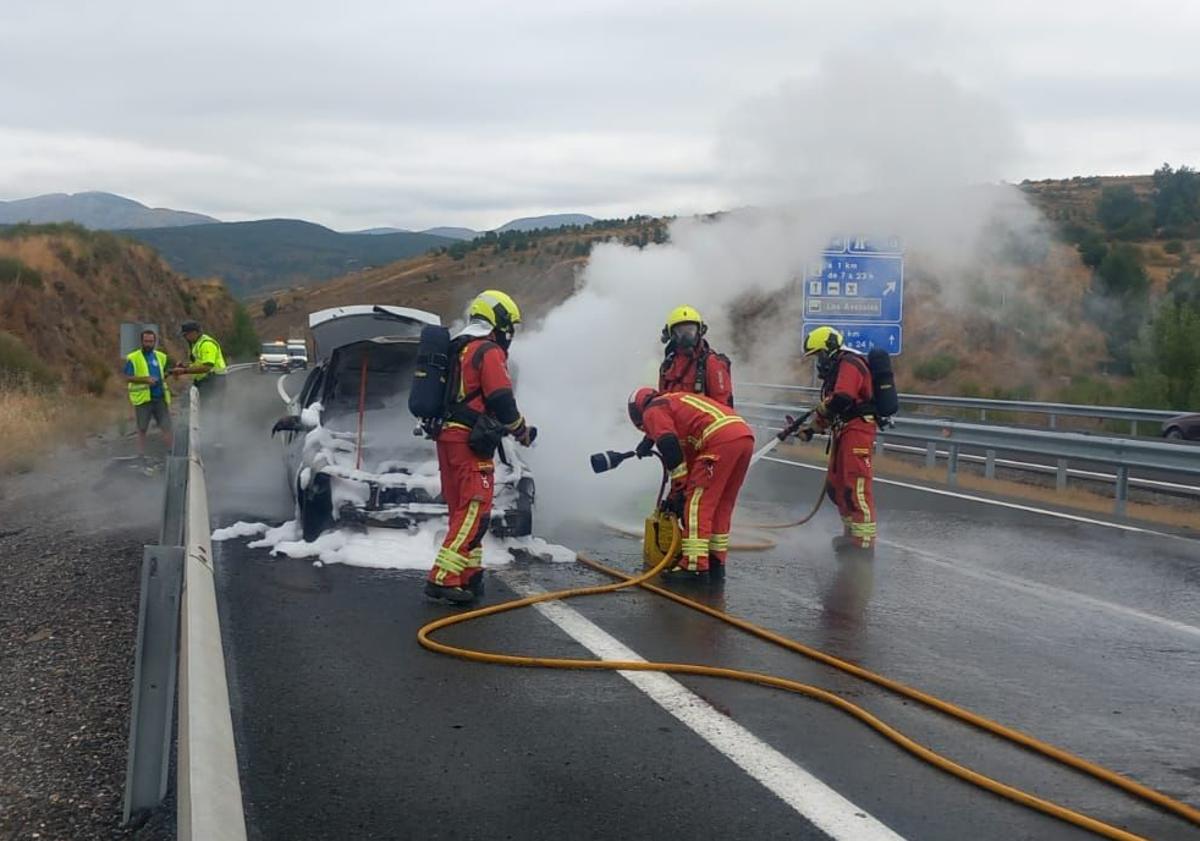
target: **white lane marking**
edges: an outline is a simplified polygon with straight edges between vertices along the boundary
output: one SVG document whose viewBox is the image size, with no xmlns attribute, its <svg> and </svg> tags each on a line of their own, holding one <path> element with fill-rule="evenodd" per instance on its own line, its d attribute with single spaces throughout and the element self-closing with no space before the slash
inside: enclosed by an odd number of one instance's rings
<svg viewBox="0 0 1200 841">
<path fill-rule="evenodd" d="M 852 841 L 903 841 L 903 838 L 740 725 L 723 715 L 668 674 L 658 672 L 620 671 L 618 673 L 811 823 L 833 839 Z M 546 602 L 533 606 L 565 633 L 600 659 L 644 661 L 642 657 L 573 609 L 560 602 Z M 524 597 L 541 591 L 502 577 L 507 585 Z"/>
<path fill-rule="evenodd" d="M 1051 602 L 1078 608 L 1080 604 L 1162 626 L 1186 634 L 1200 636 L 1200 627 L 1164 617 L 1067 589 L 964 563 L 920 549 L 880 538 L 878 542 L 910 554 L 924 561 L 959 573 L 970 578 L 997 583 L 1015 590 L 1034 595 Z"/>
<path fill-rule="evenodd" d="M 285 381 L 289 375 L 287 374 L 282 374 L 277 380 L 277 392 L 285 405 L 290 405 L 292 398 L 288 395 L 284 389 L 284 385 Z"/>
<path fill-rule="evenodd" d="M 1102 526 L 1128 532 L 1149 535 L 1196 544 L 1195 539 L 1185 536 L 1158 531 L 1126 524 L 1103 520 L 978 496 L 896 480 L 876 477 L 873 481 L 878 484 L 890 485 L 958 499 L 1037 514 L 1085 524 Z M 764 460 L 796 467 L 824 472 L 827 467 L 820 465 L 812 465 L 771 456 L 767 456 Z"/>
</svg>

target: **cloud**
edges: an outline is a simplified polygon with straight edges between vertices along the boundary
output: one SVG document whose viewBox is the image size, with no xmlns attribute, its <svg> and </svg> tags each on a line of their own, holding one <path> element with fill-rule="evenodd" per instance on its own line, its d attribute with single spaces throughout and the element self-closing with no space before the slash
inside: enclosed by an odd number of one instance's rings
<svg viewBox="0 0 1200 841">
<path fill-rule="evenodd" d="M 117 0 L 103 4 L 45 0 L 0 7 L 0 96 L 6 133 L 33 133 L 52 146 L 80 150 L 77 140 L 92 139 L 86 170 L 64 155 L 57 169 L 38 151 L 8 138 L 0 189 L 7 198 L 54 190 L 112 189 L 221 216 L 309 215 L 333 226 L 465 224 L 487 226 L 520 213 L 570 209 L 607 213 L 706 211 L 733 197 L 718 174 L 729 162 L 706 151 L 733 109 L 750 98 L 793 98 L 835 70 L 853 91 L 856 62 L 909 67 L 907 79 L 861 80 L 869 113 L 840 100 L 810 103 L 822 153 L 859 140 L 842 125 L 865 120 L 890 135 L 933 142 L 958 128 L 939 115 L 897 111 L 873 83 L 896 91 L 904 82 L 984 93 L 988 108 L 1011 111 L 1017 131 L 1035 130 L 1039 141 L 984 176 L 1018 179 L 1029 173 L 1090 174 L 1116 164 L 1144 172 L 1164 158 L 1196 152 L 1194 144 L 1172 142 L 1162 154 L 1140 139 L 1139 119 L 1155 119 L 1170 138 L 1183 137 L 1196 118 L 1184 95 L 1200 76 L 1200 7 L 1177 0 L 1144 3 L 1135 10 L 1117 0 L 1076 3 L 947 4 L 930 0 L 812 3 L 622 0 L 430 3 L 206 0 L 173 4 L 169 15 L 153 0 Z M 820 186 L 840 172 L 836 156 L 789 169 L 792 182 Z M 185 156 L 178 175 L 154 168 L 169 156 Z M 1086 126 L 1101 142 L 1073 145 Z M 989 156 L 1006 139 L 982 136 Z M 950 169 L 970 169 L 970 161 L 948 160 Z M 871 174 L 850 172 L 847 179 L 871 180 Z M 146 168 L 132 148 L 148 150 Z"/>
</svg>

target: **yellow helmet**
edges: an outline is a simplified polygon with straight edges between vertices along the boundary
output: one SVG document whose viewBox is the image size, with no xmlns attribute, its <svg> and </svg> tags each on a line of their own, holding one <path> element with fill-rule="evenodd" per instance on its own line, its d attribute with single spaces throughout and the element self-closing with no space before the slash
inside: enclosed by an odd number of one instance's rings
<svg viewBox="0 0 1200 841">
<path fill-rule="evenodd" d="M 477 295 L 469 306 L 467 313 L 468 318 L 479 318 L 489 323 L 494 328 L 505 333 L 511 333 L 514 327 L 521 322 L 520 311 L 516 303 L 510 296 L 503 292 L 495 290 L 487 290 Z"/>
<path fill-rule="evenodd" d="M 707 326 L 698 310 L 688 305 L 682 305 L 672 310 L 668 315 L 662 333 L 662 340 L 665 344 L 670 341 L 672 329 L 681 324 L 694 323 L 698 325 L 700 337 L 707 332 Z"/>
<path fill-rule="evenodd" d="M 842 334 L 831 326 L 819 326 L 812 329 L 806 337 L 804 347 L 804 356 L 810 356 L 822 351 L 832 352 L 840 349 L 843 344 Z"/>
</svg>

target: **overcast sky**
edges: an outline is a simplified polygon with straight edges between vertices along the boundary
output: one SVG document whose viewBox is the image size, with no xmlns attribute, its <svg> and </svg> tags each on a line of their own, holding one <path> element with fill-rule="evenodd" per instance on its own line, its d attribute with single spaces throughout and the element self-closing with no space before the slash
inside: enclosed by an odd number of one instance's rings
<svg viewBox="0 0 1200 841">
<path fill-rule="evenodd" d="M 58 191 L 106 190 L 154 205 L 204 212 L 228 220 L 281 216 L 305 218 L 335 227 L 462 225 L 487 229 L 517 216 L 581 210 L 598 216 L 702 212 L 762 199 L 764 184 L 815 194 L 870 185 L 890 171 L 909 169 L 906 148 L 952 159 L 955 177 L 1009 179 L 1148 172 L 1164 161 L 1200 165 L 1200 2 L 1093 0 L 1082 2 L 933 3 L 924 0 L 808 3 L 802 0 L 697 2 L 526 0 L 421 3 L 390 0 L 207 0 L 203 2 L 39 0 L 0 5 L 0 200 Z"/>
</svg>

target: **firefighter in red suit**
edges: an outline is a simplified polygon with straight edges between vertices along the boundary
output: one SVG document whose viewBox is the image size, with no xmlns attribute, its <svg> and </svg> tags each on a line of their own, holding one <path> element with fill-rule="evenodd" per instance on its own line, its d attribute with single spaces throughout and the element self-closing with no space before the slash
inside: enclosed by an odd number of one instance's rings
<svg viewBox="0 0 1200 841">
<path fill-rule="evenodd" d="M 469 325 L 452 341 L 451 352 L 456 360 L 452 373 L 451 400 L 446 420 L 437 435 L 437 449 L 443 497 L 448 507 L 450 526 L 425 583 L 426 595 L 454 603 L 469 603 L 483 594 L 482 541 L 489 527 L 493 499 L 494 455 L 503 434 L 509 434 L 526 447 L 532 442 L 537 430 L 527 425 L 517 407 L 507 366 L 507 351 L 521 316 L 514 300 L 503 292 L 488 290 L 476 297 L 468 309 Z"/>
<path fill-rule="evenodd" d="M 877 433 L 873 403 L 872 379 L 867 362 L 860 353 L 844 346 L 842 335 L 832 327 L 821 326 L 813 329 L 805 339 L 805 357 L 815 356 L 822 381 L 822 398 L 814 412 L 811 424 L 798 430 L 797 435 L 809 441 L 815 432 L 831 432 L 832 455 L 827 476 L 827 493 L 839 510 L 844 526 L 843 534 L 833 540 L 835 549 L 872 553 L 878 535 L 872 487 L 873 477 L 871 459 Z"/>
<path fill-rule="evenodd" d="M 754 438 L 751 428 L 725 405 L 703 395 L 680 393 L 662 393 L 644 387 L 631 395 L 628 407 L 631 420 L 656 446 L 670 475 L 671 491 L 665 507 L 680 516 L 683 532 L 680 559 L 667 575 L 683 578 L 697 578 L 707 573 L 711 581 L 722 579 L 729 546 L 729 536 L 734 508 L 753 454 Z"/>
<path fill-rule="evenodd" d="M 713 350 L 705 338 L 707 327 L 697 309 L 684 305 L 676 308 L 669 313 L 662 332 L 662 342 L 666 345 L 665 358 L 660 368 L 658 390 L 663 393 L 680 392 L 702 394 L 728 407 L 733 408 L 733 390 L 730 359 Z"/>
</svg>

